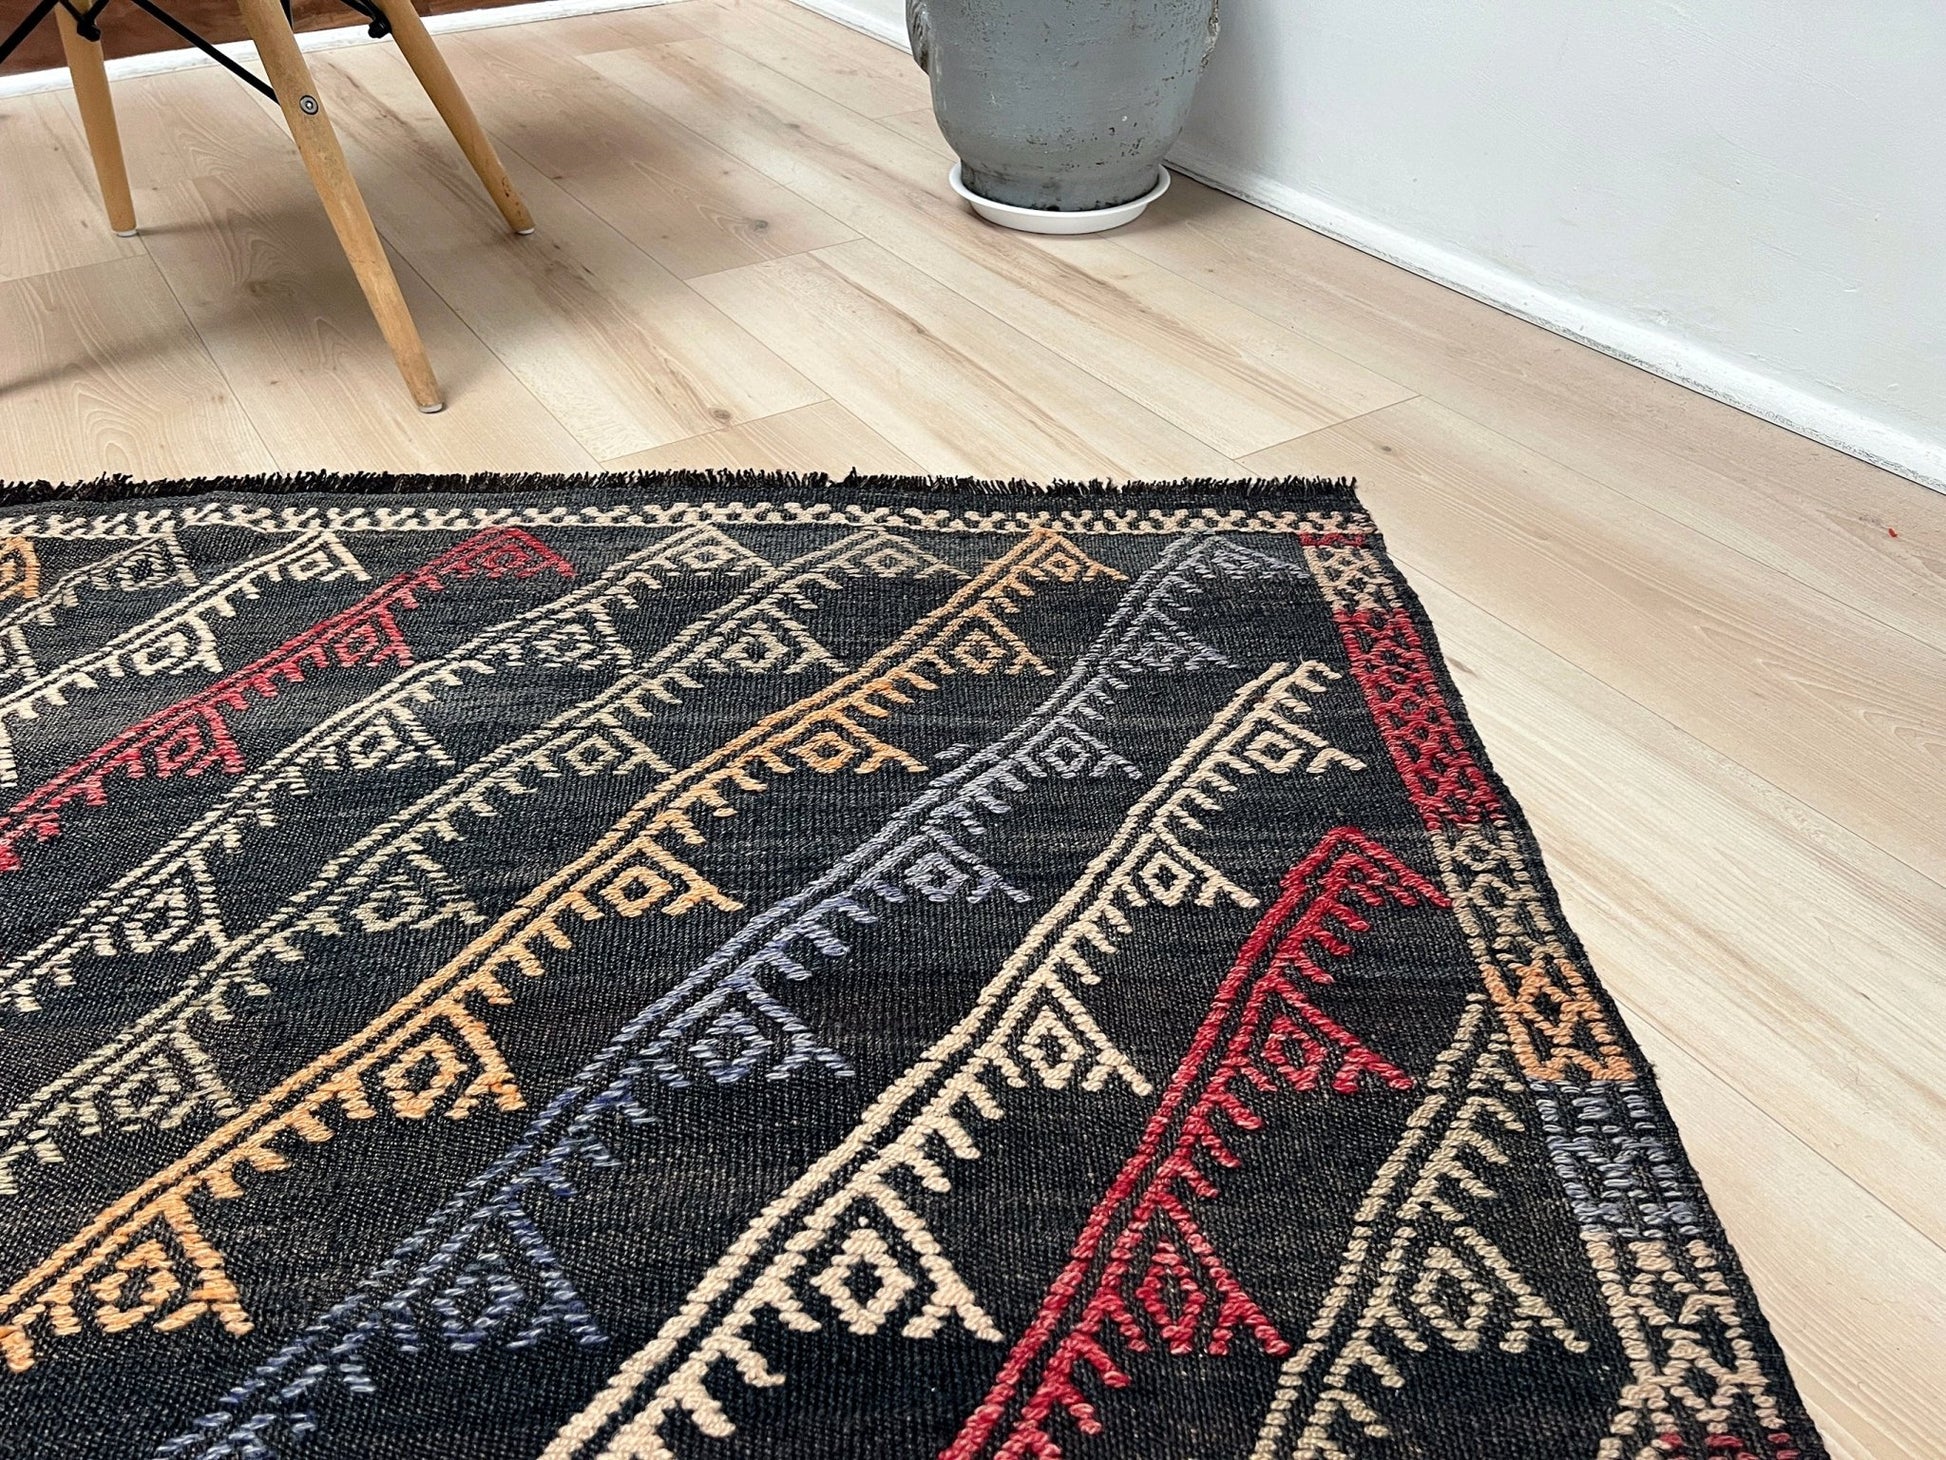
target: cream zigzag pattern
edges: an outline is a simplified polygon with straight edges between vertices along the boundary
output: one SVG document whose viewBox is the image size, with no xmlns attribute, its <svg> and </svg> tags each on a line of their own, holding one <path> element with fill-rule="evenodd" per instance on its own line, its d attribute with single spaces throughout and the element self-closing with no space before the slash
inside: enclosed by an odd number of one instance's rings
<svg viewBox="0 0 1946 1460">
<path fill-rule="evenodd" d="M 789 1328 L 810 1333 L 823 1325 L 805 1304 L 814 1290 L 853 1333 L 869 1334 L 894 1325 L 905 1338 L 926 1339 L 950 1318 L 989 1342 L 1003 1338 L 902 1189 L 913 1183 L 929 1194 L 951 1191 L 944 1158 L 978 1159 L 974 1125 L 1003 1118 L 1005 1090 L 1030 1086 L 1098 1093 L 1113 1079 L 1142 1096 L 1152 1087 L 1097 1026 L 1075 991 L 1101 979 L 1095 963 L 1114 954 L 1143 912 L 1227 903 L 1248 909 L 1258 902 L 1189 843 L 1245 779 L 1259 775 L 1365 768 L 1304 725 L 1308 701 L 1340 676 L 1323 664 L 1274 665 L 1241 689 L 1149 788 L 1075 883 L 1029 933 L 959 1023 L 878 1097 L 857 1128 L 766 1207 L 696 1287 L 650 1344 L 627 1361 L 594 1402 L 559 1432 L 543 1460 L 569 1460 L 601 1442 L 600 1460 L 672 1460 L 663 1428 L 682 1412 L 707 1436 L 726 1439 L 735 1428 L 707 1386 L 718 1365 L 729 1365 L 746 1384 L 767 1388 L 785 1381 L 752 1342 L 752 1328 L 766 1309 Z M 653 1384 L 646 1402 L 618 1429 L 614 1423 Z"/>
<path fill-rule="evenodd" d="M 1523 1131 L 1524 1088 L 1516 1073 L 1507 1038 L 1484 994 L 1470 997 L 1456 1034 L 1425 1082 L 1426 1092 L 1364 1197 L 1342 1265 L 1302 1345 L 1285 1363 L 1252 1460 L 1356 1460 L 1366 1439 L 1385 1437 L 1388 1395 L 1409 1385 L 1413 1360 L 1439 1347 L 1463 1354 L 1490 1345 L 1512 1354 L 1549 1342 L 1574 1355 L 1590 1347 L 1489 1234 L 1509 1213 L 1497 1208 L 1494 1168 L 1509 1164 L 1503 1134 Z"/>
<path fill-rule="evenodd" d="M 267 553 L 245 561 L 104 644 L 46 672 L 27 675 L 24 682 L 0 694 L 0 785 L 16 784 L 18 773 L 8 721 L 27 722 L 66 704 L 74 693 L 98 688 L 105 678 L 173 676 L 196 667 L 213 676 L 223 674 L 214 622 L 236 617 L 239 602 L 255 601 L 274 583 L 325 583 L 347 578 L 362 582 L 370 577 L 334 532 L 309 530 Z"/>
<path fill-rule="evenodd" d="M 40 671 L 30 638 L 32 631 L 52 627 L 81 605 L 84 590 L 100 594 L 135 594 L 175 585 L 194 588 L 198 580 L 172 529 L 166 529 L 64 572 L 50 583 L 41 582 L 30 539 L 11 539 L 12 549 L 0 549 L 0 599 L 18 597 L 27 600 L 0 615 L 0 680 L 37 677 Z M 24 564 L 26 571 L 13 578 L 8 588 L 7 565 Z"/>
</svg>

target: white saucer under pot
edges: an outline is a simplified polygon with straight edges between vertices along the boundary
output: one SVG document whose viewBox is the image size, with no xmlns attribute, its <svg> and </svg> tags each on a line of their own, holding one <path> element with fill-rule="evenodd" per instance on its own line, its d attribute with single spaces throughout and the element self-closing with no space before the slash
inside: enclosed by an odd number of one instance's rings
<svg viewBox="0 0 1946 1460">
<path fill-rule="evenodd" d="M 1074 211 L 1060 211 L 1014 206 L 981 197 L 966 187 L 962 178 L 962 164 L 955 162 L 949 175 L 950 186 L 983 218 L 997 225 L 1025 232 L 1053 235 L 1073 235 L 1103 232 L 1131 222 L 1168 190 L 1171 176 L 1166 168 L 1159 166 L 1156 184 L 1148 193 L 1131 201 L 1108 208 Z"/>
</svg>

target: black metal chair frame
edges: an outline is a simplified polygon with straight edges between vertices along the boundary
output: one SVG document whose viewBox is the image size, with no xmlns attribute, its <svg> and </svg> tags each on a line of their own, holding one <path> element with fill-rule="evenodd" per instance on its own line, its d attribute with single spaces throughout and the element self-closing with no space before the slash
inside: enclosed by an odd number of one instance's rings
<svg viewBox="0 0 1946 1460">
<path fill-rule="evenodd" d="M 78 34 L 87 42 L 101 41 L 98 19 L 115 0 L 96 0 L 92 6 L 77 5 L 71 0 L 39 0 L 25 18 L 0 45 L 0 66 L 59 5 L 74 18 Z M 277 100 L 271 85 L 231 57 L 219 47 L 153 0 L 128 0 L 134 5 L 272 101 Z M 391 33 L 390 21 L 367 0 L 338 0 L 341 4 L 366 20 L 368 34 L 376 40 Z M 287 22 L 291 17 L 291 0 L 281 0 Z"/>
</svg>

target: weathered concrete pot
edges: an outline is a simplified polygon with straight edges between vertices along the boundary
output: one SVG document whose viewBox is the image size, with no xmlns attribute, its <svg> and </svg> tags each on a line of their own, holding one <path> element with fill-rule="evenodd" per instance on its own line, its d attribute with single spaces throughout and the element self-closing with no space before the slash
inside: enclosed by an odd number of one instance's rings
<svg viewBox="0 0 1946 1460">
<path fill-rule="evenodd" d="M 963 184 L 982 197 L 1019 207 L 1073 211 L 1109 208 L 1142 197 L 1157 185 L 1159 165 L 1184 124 L 1198 79 L 1217 35 L 1219 0 L 907 0 L 907 24 L 913 55 L 930 76 L 935 114 L 946 138 L 962 159 Z"/>
</svg>

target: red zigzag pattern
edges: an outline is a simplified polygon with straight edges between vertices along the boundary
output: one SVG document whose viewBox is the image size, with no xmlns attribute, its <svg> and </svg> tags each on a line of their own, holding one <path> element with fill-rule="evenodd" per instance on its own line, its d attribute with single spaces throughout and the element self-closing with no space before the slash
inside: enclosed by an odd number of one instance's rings
<svg viewBox="0 0 1946 1460">
<path fill-rule="evenodd" d="M 143 778 L 194 775 L 213 766 L 233 775 L 245 769 L 226 718 L 250 709 L 252 695 L 264 700 L 275 698 L 281 685 L 302 683 L 308 668 L 412 662 L 411 651 L 397 622 L 396 614 L 418 607 L 418 594 L 440 591 L 448 578 L 526 578 L 549 569 L 573 578 L 574 566 L 536 538 L 518 528 L 492 528 L 473 535 L 421 566 L 399 574 L 354 605 L 315 624 L 257 660 L 131 726 L 24 796 L 0 820 L 0 873 L 21 867 L 19 844 L 30 836 L 44 842 L 60 834 L 63 808 L 78 799 L 90 807 L 106 804 L 111 777 Z"/>
<path fill-rule="evenodd" d="M 1279 896 L 1245 941 L 1134 1152 L 1090 1215 L 1067 1267 L 1055 1280 L 1035 1319 L 1010 1353 L 988 1395 L 941 1460 L 967 1460 L 990 1452 L 1000 1460 L 1056 1460 L 1062 1452 L 1047 1427 L 1060 1407 L 1086 1432 L 1095 1435 L 1103 1426 L 1076 1373 L 1084 1362 L 1112 1389 L 1131 1383 L 1105 1345 L 1117 1332 L 1131 1352 L 1147 1352 L 1157 1338 L 1171 1353 L 1223 1355 L 1239 1332 L 1247 1330 L 1270 1355 L 1286 1354 L 1291 1346 L 1219 1256 L 1191 1212 L 1190 1198 L 1213 1199 L 1220 1194 L 1205 1160 L 1230 1169 L 1240 1164 L 1220 1125 L 1255 1131 L 1264 1121 L 1249 1099 L 1284 1088 L 1354 1094 L 1370 1079 L 1394 1090 L 1410 1088 L 1413 1079 L 1309 1001 L 1301 985 L 1332 983 L 1319 958 L 1350 954 L 1349 936 L 1371 926 L 1361 910 L 1384 903 L 1448 905 L 1444 894 L 1364 833 L 1343 826 L 1330 832 L 1283 880 Z"/>
</svg>

